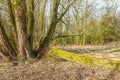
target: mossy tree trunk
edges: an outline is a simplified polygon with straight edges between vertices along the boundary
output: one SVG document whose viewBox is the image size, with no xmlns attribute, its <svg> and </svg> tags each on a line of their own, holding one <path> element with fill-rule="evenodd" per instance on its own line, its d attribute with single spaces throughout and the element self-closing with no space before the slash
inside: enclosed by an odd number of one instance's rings
<svg viewBox="0 0 120 80">
<path fill-rule="evenodd" d="M 13 6 L 11 0 L 7 0 L 8 11 L 10 18 L 10 20 L 12 27 L 14 39 L 18 38 L 17 37 L 17 35 L 16 32 L 17 34 L 16 26 L 14 13 Z"/>
<path fill-rule="evenodd" d="M 15 50 L 18 51 L 17 46 L 18 41 L 17 43 L 18 39 L 17 41 L 17 32 L 15 18 L 14 11 L 13 7 L 12 0 L 7 0 L 7 6 L 8 10 L 7 8 L 8 11 L 10 22 L 12 30 L 12 36 L 14 37 L 10 38 L 12 41 L 12 46 L 14 46 Z"/>
<path fill-rule="evenodd" d="M 61 14 L 59 18 L 58 17 L 58 9 L 60 2 L 60 0 L 54 0 L 53 3 L 53 10 L 52 17 L 49 29 L 46 36 L 44 36 L 40 42 L 39 47 L 39 49 L 37 51 L 38 56 L 36 57 L 38 58 L 46 53 L 49 49 L 50 44 L 52 40 L 56 27 L 57 24 L 62 18 L 68 10 L 72 4 L 73 4 L 74 0 L 73 1 L 72 3 L 68 5 L 64 12 Z"/>
<path fill-rule="evenodd" d="M 19 57 L 17 57 L 19 55 L 22 60 L 26 60 L 31 58 L 31 56 L 33 49 L 33 39 L 34 23 L 34 0 L 8 0 L 7 3 L 8 11 L 7 13 L 9 14 L 11 23 L 12 24 L 12 31 L 7 30 L 11 32 L 13 31 L 13 33 L 10 34 L 11 35 L 13 34 L 14 40 L 15 38 L 14 42 L 17 43 L 16 45 L 18 49 L 18 51 L 15 50 L 15 46 L 10 43 L 8 35 L 5 32 L 5 30 L 1 25 L 0 30 L 0 54 L 6 58 L 7 59 L 15 59 Z M 51 18 L 50 25 L 48 26 L 44 25 L 46 21 L 44 18 L 46 9 L 47 1 L 48 0 L 46 0 L 44 5 L 42 6 L 44 7 L 42 13 L 42 19 L 44 19 L 43 23 L 42 21 L 42 26 L 47 28 L 46 33 L 47 34 L 43 36 L 41 41 L 40 41 L 38 50 L 38 54 L 45 53 L 49 50 L 49 47 L 53 37 L 56 27 L 57 23 L 60 21 L 67 11 L 74 1 L 69 5 L 66 8 L 64 12 L 60 15 L 58 15 L 60 0 L 53 0 L 53 6 L 50 12 L 52 13 Z M 17 52 L 19 53 L 17 55 Z M 29 5 L 26 5 L 27 4 Z M 39 55 L 38 56 L 39 58 Z M 9 57 L 11 58 L 8 58 Z"/>
<path fill-rule="evenodd" d="M 27 8 L 27 30 L 28 38 L 30 45 L 31 49 L 33 49 L 33 38 L 34 24 L 34 0 L 26 0 Z"/>
<path fill-rule="evenodd" d="M 60 1 L 61 0 L 54 0 L 53 5 L 53 11 L 52 18 L 49 31 L 48 31 L 46 36 L 42 38 L 41 43 L 40 41 L 38 52 L 37 50 L 38 54 L 37 58 L 38 56 L 38 58 L 43 54 L 47 52 L 45 51 L 48 51 L 50 43 L 52 39 L 53 35 L 55 31 L 57 18 L 57 12 L 58 14 L 57 10 L 58 12 L 58 8 Z"/>
<path fill-rule="evenodd" d="M 14 4 L 15 4 L 14 8 L 15 12 L 15 17 L 16 25 L 17 29 L 18 39 L 19 52 L 22 60 L 25 60 L 30 58 L 31 56 L 31 52 L 32 52 L 28 38 L 26 27 L 26 13 L 27 9 L 26 6 L 26 0 L 15 0 Z"/>
<path fill-rule="evenodd" d="M 1 23 L 1 20 L 0 23 L 0 53 L 3 57 L 5 60 L 10 61 L 18 59 L 16 58 L 17 56 L 17 54 L 14 49 L 9 42 L 8 37 L 5 32 L 5 31 Z"/>
</svg>

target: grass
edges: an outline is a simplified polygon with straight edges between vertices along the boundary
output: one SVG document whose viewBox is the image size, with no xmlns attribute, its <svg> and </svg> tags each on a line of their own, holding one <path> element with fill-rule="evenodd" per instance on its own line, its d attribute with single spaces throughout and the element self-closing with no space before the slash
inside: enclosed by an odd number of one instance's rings
<svg viewBox="0 0 120 80">
<path fill-rule="evenodd" d="M 120 72 L 120 61 L 107 59 L 105 58 L 100 58 L 92 57 L 87 55 L 81 54 L 77 54 L 70 52 L 65 51 L 60 49 L 51 49 L 46 56 L 47 57 L 54 57 L 52 56 L 57 57 L 59 57 L 67 60 L 76 62 L 82 64 L 89 66 L 101 67 L 110 69 L 115 70 Z"/>
</svg>

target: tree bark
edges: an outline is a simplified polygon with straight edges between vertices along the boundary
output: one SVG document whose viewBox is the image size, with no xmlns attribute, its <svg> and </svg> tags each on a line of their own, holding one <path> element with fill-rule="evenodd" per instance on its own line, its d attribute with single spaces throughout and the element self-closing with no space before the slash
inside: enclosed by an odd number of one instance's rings
<svg viewBox="0 0 120 80">
<path fill-rule="evenodd" d="M 14 14 L 13 7 L 11 0 L 7 0 L 8 11 L 9 17 L 10 15 L 10 20 L 12 27 L 13 34 L 15 41 L 14 42 L 18 41 L 17 40 L 17 32 L 16 27 L 15 18 Z"/>
<path fill-rule="evenodd" d="M 40 46 L 39 44 L 40 48 L 49 47 L 49 45 L 52 39 L 53 35 L 55 31 L 56 23 L 57 19 L 57 15 L 58 11 L 57 13 L 58 9 L 58 8 L 60 0 L 54 0 L 53 8 L 52 21 L 51 20 L 50 28 L 48 32 L 46 37 L 44 39 L 40 44 Z"/>
<path fill-rule="evenodd" d="M 26 0 L 27 2 L 27 30 L 28 38 L 30 45 L 31 49 L 33 49 L 33 38 L 34 24 L 34 0 Z"/>
<path fill-rule="evenodd" d="M 52 39 L 53 35 L 55 31 L 57 18 L 57 14 L 58 8 L 60 1 L 61 0 L 54 0 L 53 5 L 53 11 L 52 18 L 49 31 L 48 32 L 46 36 L 42 38 L 42 39 L 39 45 L 39 49 L 37 51 L 38 56 L 36 57 L 39 58 L 40 57 L 49 50 L 49 46 Z"/>
<path fill-rule="evenodd" d="M 53 12 L 51 21 L 50 28 L 48 31 L 46 36 L 42 38 L 41 42 L 40 40 L 39 49 L 37 51 L 38 56 L 36 57 L 38 58 L 42 55 L 44 55 L 49 49 L 50 44 L 52 40 L 52 38 L 54 34 L 56 27 L 57 23 L 59 22 L 68 10 L 72 4 L 73 4 L 74 0 L 73 1 L 72 3 L 68 5 L 68 6 L 65 10 L 58 19 L 57 17 L 58 13 L 58 9 L 60 2 L 60 0 L 54 0 L 53 5 Z"/>
<path fill-rule="evenodd" d="M 15 13 L 15 18 L 17 29 L 18 38 L 19 52 L 22 60 L 25 60 L 30 58 L 31 56 L 31 52 L 32 52 L 28 38 L 26 27 L 26 10 L 27 12 L 26 7 L 26 0 L 15 0 L 14 4 L 17 6 L 14 7 Z"/>
<path fill-rule="evenodd" d="M 0 53 L 3 57 L 5 59 L 8 61 L 17 60 L 17 54 L 14 49 L 9 42 L 8 38 L 1 23 L 1 20 L 0 22 Z"/>
<path fill-rule="evenodd" d="M 12 37 L 13 35 L 12 39 L 10 36 L 10 38 L 12 41 L 11 45 L 14 46 L 15 49 L 18 53 L 18 49 L 17 44 L 18 43 L 17 40 L 18 42 L 17 37 L 17 31 L 16 26 L 15 17 L 14 13 L 13 4 L 11 0 L 7 0 L 7 4 L 9 17 L 12 30 Z"/>
</svg>

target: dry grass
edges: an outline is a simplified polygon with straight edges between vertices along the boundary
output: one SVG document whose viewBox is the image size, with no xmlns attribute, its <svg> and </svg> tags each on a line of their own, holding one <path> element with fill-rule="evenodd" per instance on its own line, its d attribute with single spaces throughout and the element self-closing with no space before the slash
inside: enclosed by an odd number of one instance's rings
<svg viewBox="0 0 120 80">
<path fill-rule="evenodd" d="M 50 59 L 45 60 L 47 59 L 43 59 L 41 60 L 36 62 L 32 61 L 28 64 L 19 64 L 16 66 L 15 67 L 12 63 L 10 64 L 9 62 L 9 66 L 7 65 L 1 65 L 1 69 L 5 69 L 3 70 L 6 72 L 0 73 L 0 80 L 119 80 L 120 74 L 120 73 L 112 71 L 107 69 L 91 67 L 84 66 L 76 63 L 64 60 L 59 58 L 60 59 L 56 58 L 48 58 Z"/>
<path fill-rule="evenodd" d="M 56 57 L 53 57 L 45 59 L 47 58 L 42 59 L 39 61 L 33 61 L 35 60 L 28 62 L 25 63 L 21 62 L 17 62 L 9 63 L 0 62 L 0 80 L 120 80 L 120 73 L 113 70 L 108 69 L 104 68 L 101 68 L 90 66 L 81 65 L 81 64 L 69 61 Z M 70 51 L 70 50 L 77 53 L 81 53 L 90 54 L 90 56 L 101 57 L 105 57 L 104 53 L 106 53 L 106 55 L 109 59 L 110 58 L 112 57 L 108 57 L 109 51 L 111 49 L 116 48 L 116 45 L 101 45 L 99 46 L 75 46 L 59 47 L 57 48 L 61 48 L 65 50 Z M 120 53 L 119 51 L 117 52 L 113 52 L 109 54 L 115 54 L 115 58 L 113 59 L 116 59 Z M 99 52 L 100 54 L 97 53 Z M 77 51 L 79 52 L 76 52 Z"/>
</svg>

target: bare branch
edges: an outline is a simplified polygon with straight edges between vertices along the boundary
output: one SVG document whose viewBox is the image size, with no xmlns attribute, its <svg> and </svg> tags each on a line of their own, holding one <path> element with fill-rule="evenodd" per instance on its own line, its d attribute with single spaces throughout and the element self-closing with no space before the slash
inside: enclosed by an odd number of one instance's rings
<svg viewBox="0 0 120 80">
<path fill-rule="evenodd" d="M 73 3 L 75 2 L 75 0 L 69 5 L 68 6 L 66 9 L 58 19 L 56 22 L 56 24 L 60 21 L 65 14 Z"/>
</svg>

